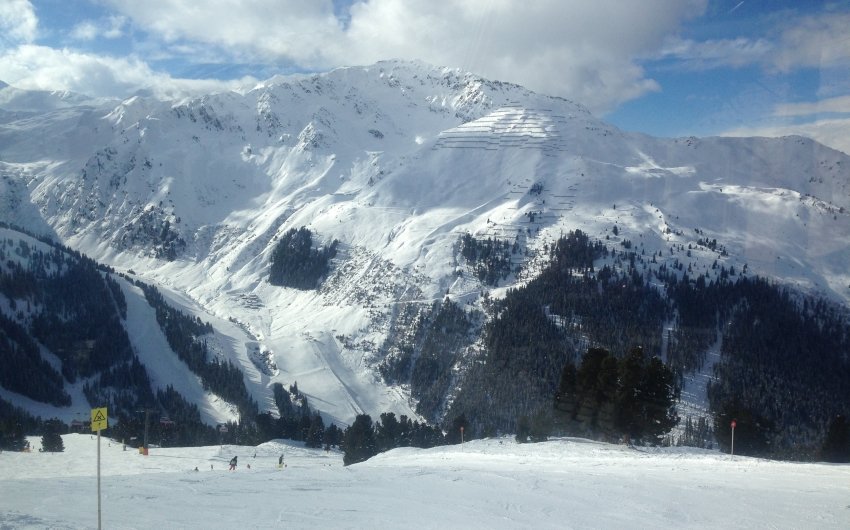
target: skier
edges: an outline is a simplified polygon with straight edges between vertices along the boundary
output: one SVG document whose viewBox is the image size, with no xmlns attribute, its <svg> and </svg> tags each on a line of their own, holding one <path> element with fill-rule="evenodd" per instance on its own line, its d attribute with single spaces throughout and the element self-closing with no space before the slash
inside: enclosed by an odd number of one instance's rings
<svg viewBox="0 0 850 530">
<path fill-rule="evenodd" d="M 237 462 L 237 456 L 234 456 L 230 461 L 230 465 L 229 470 L 232 471 L 236 470 Z"/>
<path fill-rule="evenodd" d="M 283 468 L 283 461 L 284 457 L 282 453 L 279 458 L 278 468 L 280 469 Z"/>
</svg>

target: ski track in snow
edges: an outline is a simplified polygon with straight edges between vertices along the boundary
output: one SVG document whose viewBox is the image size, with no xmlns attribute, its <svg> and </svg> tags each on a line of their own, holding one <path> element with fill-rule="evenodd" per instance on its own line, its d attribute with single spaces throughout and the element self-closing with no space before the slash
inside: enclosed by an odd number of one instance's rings
<svg viewBox="0 0 850 530">
<path fill-rule="evenodd" d="M 104 528 L 130 529 L 141 528 L 521 528 L 727 528 L 834 529 L 850 527 L 850 466 L 767 461 L 691 449 L 634 449 L 577 439 L 560 439 L 538 444 L 517 444 L 508 437 L 424 450 L 403 447 L 377 456 L 364 463 L 343 467 L 340 452 L 307 449 L 298 443 L 278 440 L 251 447 L 229 445 L 191 448 L 152 448 L 148 457 L 105 438 L 101 439 L 102 515 Z M 5 478 L 0 483 L 0 527 L 18 529 L 93 528 L 97 525 L 96 437 L 88 434 L 64 435 L 65 453 L 0 453 Z M 227 472 L 227 463 L 234 454 L 240 458 L 237 472 Z M 278 456 L 284 455 L 285 468 L 277 469 Z M 30 439 L 37 451 L 40 442 Z"/>
</svg>

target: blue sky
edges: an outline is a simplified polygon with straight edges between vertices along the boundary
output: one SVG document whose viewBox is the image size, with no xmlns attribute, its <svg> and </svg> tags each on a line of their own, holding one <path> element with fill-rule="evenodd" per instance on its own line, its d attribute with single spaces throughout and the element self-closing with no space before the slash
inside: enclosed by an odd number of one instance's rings
<svg viewBox="0 0 850 530">
<path fill-rule="evenodd" d="M 577 101 L 621 128 L 663 136 L 730 134 L 806 134 L 846 152 L 850 147 L 850 1 L 709 0 L 315 0 L 0 0 L 0 79 L 18 88 L 71 90 L 97 96 L 125 97 L 142 88 L 166 95 L 250 87 L 254 82 L 282 73 L 324 71 L 338 66 L 368 64 L 387 58 L 418 59 L 437 65 L 455 67 Z"/>
</svg>

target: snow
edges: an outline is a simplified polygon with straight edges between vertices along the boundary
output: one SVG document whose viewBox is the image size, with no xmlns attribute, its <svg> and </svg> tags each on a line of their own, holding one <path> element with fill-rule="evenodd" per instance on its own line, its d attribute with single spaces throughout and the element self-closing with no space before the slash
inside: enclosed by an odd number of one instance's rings
<svg viewBox="0 0 850 530">
<path fill-rule="evenodd" d="M 276 440 L 256 447 L 222 446 L 191 448 L 151 448 L 148 457 L 105 438 L 101 439 L 102 517 L 104 528 L 482 528 L 847 528 L 850 524 L 850 505 L 847 494 L 850 466 L 770 461 L 690 449 L 635 449 L 571 438 L 521 446 L 509 438 L 483 440 L 427 450 L 404 448 L 381 454 L 363 463 L 343 468 L 340 452 L 307 449 L 293 442 Z M 97 526 L 96 437 L 88 434 L 63 435 L 64 453 L 37 453 L 38 438 L 32 438 L 34 453 L 0 453 L 5 478 L 0 484 L 0 528 L 92 528 Z M 234 454 L 240 458 L 237 472 L 227 472 L 227 463 Z M 277 469 L 279 455 L 284 454 L 286 468 Z"/>
<path fill-rule="evenodd" d="M 221 406 L 221 402 L 215 396 L 204 390 L 199 377 L 190 371 L 187 365 L 172 353 L 167 340 L 157 321 L 154 308 L 149 305 L 141 289 L 121 279 L 120 285 L 127 301 L 127 313 L 126 328 L 131 342 L 137 355 L 143 359 L 154 390 L 164 390 L 169 386 L 176 388 L 187 401 L 198 405 L 202 420 L 209 424 L 225 423 L 234 417 L 234 411 Z"/>
<path fill-rule="evenodd" d="M 712 262 L 776 279 L 849 307 L 850 295 L 850 157 L 804 138 L 657 138 L 616 130 L 571 101 L 535 94 L 515 85 L 493 84 L 469 73 L 392 60 L 367 67 L 342 68 L 326 74 L 276 77 L 243 94 L 224 93 L 177 101 L 161 101 L 139 95 L 123 102 L 45 103 L 39 113 L 0 122 L 0 219 L 54 235 L 55 239 L 121 271 L 134 270 L 140 279 L 155 285 L 182 309 L 214 324 L 218 353 L 240 365 L 253 398 L 272 410 L 271 385 L 297 383 L 329 420 L 346 425 L 359 412 L 415 415 L 406 391 L 384 385 L 375 372 L 377 350 L 387 336 L 387 322 L 402 302 L 430 303 L 445 296 L 476 304 L 484 287 L 472 279 L 457 280 L 457 242 L 461 234 L 525 241 L 532 255 L 571 230 L 579 229 L 614 248 L 628 238 L 638 253 L 663 254 L 656 267 L 678 260 L 697 274 L 711 271 Z M 268 285 L 268 260 L 280 234 L 302 225 L 312 229 L 323 244 L 337 238 L 341 250 L 323 290 L 306 292 Z M 149 242 L 125 243 L 128 227 L 153 211 L 158 221 L 168 221 L 186 242 L 186 251 L 172 262 L 153 258 Z M 145 324 L 132 324 L 135 348 L 160 385 L 168 380 L 157 357 L 159 337 L 143 331 Z M 177 391 L 196 398 L 208 422 L 231 414 L 210 396 L 200 396 L 191 376 Z M 250 351 L 268 351 L 278 370 L 266 375 L 254 365 Z M 698 238 L 716 239 L 729 255 L 695 245 Z M 668 252 L 673 245 L 695 246 L 690 255 Z M 535 183 L 543 185 L 540 194 L 529 193 Z M 490 295 L 499 296 L 508 286 L 502 285 Z M 615 223 L 621 233 L 609 240 Z"/>
</svg>

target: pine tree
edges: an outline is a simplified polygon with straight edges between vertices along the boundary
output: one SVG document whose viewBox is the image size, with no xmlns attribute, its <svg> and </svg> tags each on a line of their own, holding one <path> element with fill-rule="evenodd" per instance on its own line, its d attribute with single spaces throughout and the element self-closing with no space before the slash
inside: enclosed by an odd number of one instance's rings
<svg viewBox="0 0 850 530">
<path fill-rule="evenodd" d="M 643 424 L 641 430 L 645 439 L 653 443 L 658 443 L 663 435 L 667 433 L 678 423 L 679 419 L 675 410 L 675 401 L 678 396 L 678 390 L 674 382 L 674 373 L 662 363 L 658 357 L 653 357 L 645 367 L 641 386 L 640 399 L 642 406 L 641 420 Z"/>
<path fill-rule="evenodd" d="M 317 412 L 312 417 L 305 442 L 306 447 L 314 448 L 318 448 L 322 446 L 325 429 L 323 420 L 320 414 Z"/>
<path fill-rule="evenodd" d="M 304 407 L 301 412 L 301 414 L 298 425 L 297 436 L 297 440 L 303 441 L 307 441 L 313 422 L 313 418 L 311 417 L 310 412 L 308 407 Z"/>
<path fill-rule="evenodd" d="M 517 432 L 515 438 L 518 443 L 526 443 L 529 441 L 530 429 L 530 424 L 528 416 L 523 415 L 518 418 L 517 425 Z"/>
<path fill-rule="evenodd" d="M 346 466 L 352 464 L 362 462 L 378 453 L 376 443 L 372 420 L 370 416 L 365 414 L 361 414 L 356 417 L 354 423 L 344 431 L 344 453 L 343 462 Z"/>
<path fill-rule="evenodd" d="M 407 447 L 411 446 L 412 440 L 412 436 L 413 422 L 405 415 L 401 415 L 399 421 L 399 426 L 397 446 L 400 447 Z"/>
<path fill-rule="evenodd" d="M 293 287 L 304 290 L 314 289 L 321 278 L 329 272 L 329 262 L 336 254 L 336 248 L 338 243 L 335 239 L 328 247 L 317 249 L 312 249 L 312 234 L 305 226 L 298 229 L 291 229 L 281 237 L 273 252 L 270 267 L 269 282 L 274 285 Z"/>
<path fill-rule="evenodd" d="M 610 441 L 617 437 L 617 413 L 615 401 L 618 387 L 618 360 L 609 354 L 603 360 L 600 366 L 595 393 L 595 397 L 598 408 L 596 418 L 596 427 L 602 439 Z"/>
<path fill-rule="evenodd" d="M 376 442 L 379 453 L 398 447 L 399 443 L 399 438 L 401 427 L 393 412 L 386 412 L 381 414 L 380 421 L 376 426 Z"/>
<path fill-rule="evenodd" d="M 41 441 L 43 451 L 48 452 L 60 452 L 64 451 L 64 445 L 61 436 L 57 433 L 51 432 L 43 434 Z"/>
<path fill-rule="evenodd" d="M 831 422 L 822 448 L 821 455 L 823 461 L 837 463 L 850 463 L 850 426 L 843 415 L 836 415 Z"/>
<path fill-rule="evenodd" d="M 327 447 L 339 446 L 341 442 L 343 434 L 340 430 L 335 424 L 331 423 L 327 428 L 324 434 L 323 439 L 326 446 Z"/>
<path fill-rule="evenodd" d="M 47 452 L 60 452 L 64 451 L 64 445 L 60 433 L 64 429 L 64 425 L 57 420 L 52 420 L 45 422 L 45 432 L 41 439 L 42 451 Z"/>
<path fill-rule="evenodd" d="M 604 361 L 611 356 L 607 351 L 601 348 L 590 348 L 584 355 L 576 376 L 578 397 L 578 405 L 576 413 L 576 419 L 585 435 L 591 435 L 596 432 L 600 401 L 599 396 L 600 374 Z"/>
<path fill-rule="evenodd" d="M 540 409 L 532 416 L 529 427 L 529 437 L 531 442 L 542 442 L 547 440 L 552 431 L 552 417 L 548 409 Z"/>
<path fill-rule="evenodd" d="M 647 361 L 641 348 L 636 348 L 625 358 L 619 361 L 604 348 L 590 348 L 583 357 L 581 364 L 577 371 L 570 362 L 562 370 L 560 385 L 554 401 L 554 413 L 558 428 L 562 430 L 566 428 L 579 434 L 613 442 L 622 434 L 628 440 L 655 443 L 678 422 L 674 406 L 678 391 L 675 385 L 675 373 L 656 357 Z"/>
<path fill-rule="evenodd" d="M 736 400 L 732 400 L 723 404 L 714 419 L 714 429 L 716 437 L 722 451 L 731 452 L 732 436 L 731 421 L 735 420 L 736 425 L 734 435 L 734 453 L 738 455 L 761 456 L 768 454 L 770 446 L 770 436 L 772 432 L 772 424 L 755 412 L 749 407 Z"/>
<path fill-rule="evenodd" d="M 3 425 L 4 422 L 0 422 L 0 449 L 14 451 L 22 451 L 25 447 L 27 443 L 25 434 L 19 423 L 8 422 L 8 424 Z"/>
<path fill-rule="evenodd" d="M 642 348 L 634 348 L 627 357 L 620 362 L 619 369 L 619 386 L 616 398 L 617 412 L 617 422 L 619 430 L 625 435 L 627 442 L 640 439 L 642 435 L 643 423 L 641 419 L 641 382 L 643 375 L 644 354 Z"/>
<path fill-rule="evenodd" d="M 554 403 L 553 423 L 555 431 L 560 434 L 571 434 L 573 430 L 573 425 L 575 417 L 577 405 L 577 393 L 576 370 L 575 366 L 572 362 L 568 362 L 563 369 L 561 375 L 558 391 L 555 396 Z"/>
<path fill-rule="evenodd" d="M 280 437 L 280 425 L 273 417 L 270 413 L 267 412 L 256 415 L 256 423 L 259 436 L 261 440 L 268 440 Z"/>
<path fill-rule="evenodd" d="M 445 437 L 446 444 L 459 444 L 463 440 L 467 440 L 472 439 L 472 433 L 470 432 L 469 423 L 464 413 L 454 418 L 448 431 Z"/>
</svg>

